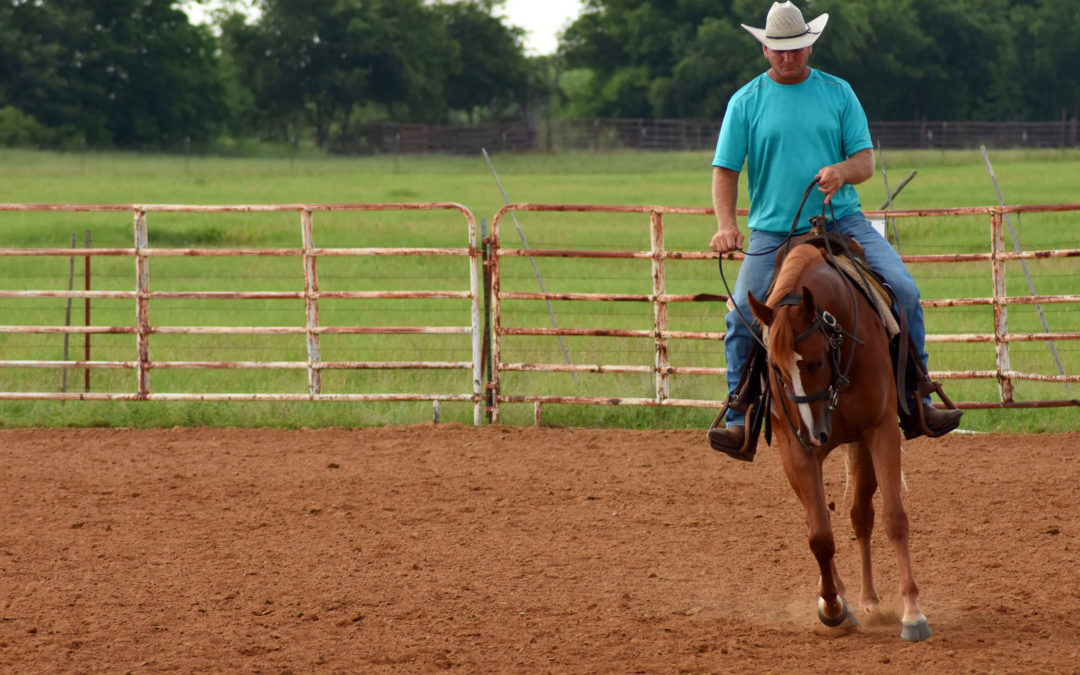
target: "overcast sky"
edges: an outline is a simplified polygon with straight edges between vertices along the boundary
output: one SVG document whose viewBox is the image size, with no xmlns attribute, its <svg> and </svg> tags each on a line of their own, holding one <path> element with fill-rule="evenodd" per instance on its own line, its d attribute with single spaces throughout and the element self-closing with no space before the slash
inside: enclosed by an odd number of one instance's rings
<svg viewBox="0 0 1080 675">
<path fill-rule="evenodd" d="M 520 27 L 526 30 L 525 40 L 526 50 L 529 55 L 542 55 L 553 54 L 557 47 L 557 34 L 582 12 L 582 0 L 507 0 L 503 12 L 507 19 L 508 24 Z"/>
<path fill-rule="evenodd" d="M 557 34 L 579 15 L 582 9 L 582 0 L 506 0 L 505 5 L 500 14 L 506 18 L 506 23 L 525 29 L 525 45 L 527 54 L 535 56 L 553 54 L 557 47 Z M 201 23 L 206 21 L 212 8 L 227 3 L 220 0 L 205 0 L 201 4 L 194 2 L 183 3 L 187 12 L 194 22 Z M 242 1 L 231 4 L 246 4 Z"/>
</svg>

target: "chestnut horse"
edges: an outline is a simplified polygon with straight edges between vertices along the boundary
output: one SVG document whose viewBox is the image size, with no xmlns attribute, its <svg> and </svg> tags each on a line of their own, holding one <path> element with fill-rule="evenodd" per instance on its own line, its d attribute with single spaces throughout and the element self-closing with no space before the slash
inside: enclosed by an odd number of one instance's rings
<svg viewBox="0 0 1080 675">
<path fill-rule="evenodd" d="M 771 418 L 785 473 L 804 508 L 809 532 L 809 545 L 820 567 L 818 616 L 828 626 L 858 625 L 858 620 L 843 598 L 844 588 L 834 564 L 835 545 L 823 486 L 822 463 L 835 447 L 847 443 L 854 499 L 849 513 L 861 559 L 861 608 L 872 613 L 879 604 L 872 577 L 870 538 L 875 516 L 872 498 L 877 489 L 881 489 L 884 527 L 897 556 L 903 605 L 901 638 L 915 642 L 930 637 L 930 629 L 918 603 L 918 588 L 913 577 L 909 546 L 909 522 L 901 500 L 901 433 L 897 417 L 897 391 L 892 371 L 888 336 L 881 318 L 852 283 L 827 263 L 818 248 L 805 244 L 792 248 L 781 264 L 766 305 L 750 295 L 752 311 L 765 329 L 772 405 Z"/>
</svg>

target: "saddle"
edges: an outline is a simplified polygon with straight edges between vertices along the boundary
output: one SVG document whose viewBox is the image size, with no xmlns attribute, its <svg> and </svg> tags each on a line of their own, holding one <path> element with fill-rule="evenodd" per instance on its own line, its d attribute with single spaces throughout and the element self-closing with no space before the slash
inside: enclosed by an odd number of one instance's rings
<svg viewBox="0 0 1080 675">
<path fill-rule="evenodd" d="M 862 247 L 849 234 L 813 232 L 790 239 L 776 254 L 776 270 L 780 267 L 788 252 L 797 245 L 810 244 L 820 249 L 825 260 L 853 284 L 876 311 L 890 338 L 890 350 L 894 368 L 900 425 L 907 440 L 923 435 L 930 437 L 935 435 L 927 426 L 921 401 L 924 396 L 935 392 L 948 408 L 956 408 L 938 383 L 931 380 L 918 351 L 908 332 L 905 312 L 884 278 L 867 263 Z M 764 425 L 766 443 L 771 445 L 771 426 L 767 411 L 771 404 L 767 380 L 767 352 L 756 342 L 735 389 L 728 395 L 710 429 L 719 426 L 729 408 L 746 414 L 746 426 L 741 456 L 749 461 L 754 455 L 758 438 Z M 773 291 L 771 285 L 766 297 Z"/>
</svg>

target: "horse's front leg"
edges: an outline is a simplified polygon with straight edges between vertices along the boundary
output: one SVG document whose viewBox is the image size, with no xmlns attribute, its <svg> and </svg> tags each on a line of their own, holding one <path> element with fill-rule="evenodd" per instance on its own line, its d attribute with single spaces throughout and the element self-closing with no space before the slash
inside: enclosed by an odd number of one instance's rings
<svg viewBox="0 0 1080 675">
<path fill-rule="evenodd" d="M 880 600 L 874 587 L 871 553 L 871 536 L 875 519 L 873 496 L 877 488 L 877 482 L 869 450 L 864 442 L 849 444 L 849 474 L 852 484 L 853 497 L 850 512 L 850 518 L 859 551 L 861 571 L 861 587 L 860 604 L 863 611 L 869 613 L 874 611 L 880 606 Z"/>
<path fill-rule="evenodd" d="M 879 428 L 873 435 L 872 443 L 874 462 L 874 470 L 882 495 L 882 518 L 885 532 L 894 548 L 898 564 L 900 592 L 904 603 L 901 638 L 911 641 L 919 641 L 930 637 L 931 633 L 926 618 L 918 604 L 919 590 L 914 578 L 909 547 L 909 521 L 901 499 L 901 433 L 898 425 L 890 424 Z"/>
<path fill-rule="evenodd" d="M 808 456 L 797 443 L 783 443 L 783 461 L 786 475 L 804 508 L 807 523 L 809 546 L 819 566 L 820 577 L 819 586 L 818 613 L 819 619 L 828 626 L 839 626 L 848 621 L 849 625 L 857 625 L 857 621 L 849 611 L 843 597 L 834 563 L 835 543 L 825 499 L 820 458 Z"/>
</svg>

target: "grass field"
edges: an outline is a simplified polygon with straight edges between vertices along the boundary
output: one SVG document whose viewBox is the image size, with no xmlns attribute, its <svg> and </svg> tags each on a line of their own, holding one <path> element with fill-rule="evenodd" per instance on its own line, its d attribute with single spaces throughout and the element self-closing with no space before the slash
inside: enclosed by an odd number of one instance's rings
<svg viewBox="0 0 1080 675">
<path fill-rule="evenodd" d="M 504 201 L 482 157 L 311 157 L 251 159 L 0 151 L 0 202 L 196 204 L 459 202 L 488 222 Z M 511 202 L 709 206 L 710 157 L 701 153 L 620 153 L 557 155 L 494 155 L 493 160 Z M 430 403 L 124 403 L 11 401 L 0 403 L 0 424 L 137 426 L 218 425 L 324 426 L 411 423 L 431 418 Z M 919 173 L 895 201 L 898 209 L 996 204 L 995 190 L 979 152 L 886 152 L 888 178 L 893 187 L 914 169 Z M 452 212 L 387 214 L 316 213 L 315 244 L 322 247 L 466 246 L 464 220 Z M 153 291 L 303 290 L 303 279 L 297 258 L 156 258 L 151 262 Z M 150 215 L 151 247 L 300 247 L 300 229 L 297 214 Z M 467 267 L 461 258 L 324 258 L 319 261 L 320 290 L 467 290 Z M 648 217 L 521 212 L 518 218 L 533 248 L 647 250 Z M 131 213 L 0 213 L 0 247 L 64 247 L 90 229 L 95 247 L 132 247 Z M 1080 151 L 999 151 L 991 155 L 1008 204 L 1077 202 Z M 154 336 L 150 343 L 153 360 L 306 361 L 304 336 Z M 155 299 L 151 311 L 153 325 L 302 325 L 304 306 L 300 300 L 212 301 Z M 468 304 L 459 300 L 345 300 L 320 303 L 322 325 L 468 325 Z M 470 361 L 468 336 L 324 336 L 323 360 Z M 549 292 L 650 293 L 649 262 L 536 259 Z M 154 392 L 306 392 L 305 371 L 154 370 Z M 712 420 L 711 410 L 549 405 L 544 421 L 572 426 L 704 427 Z M 652 397 L 653 376 L 507 373 L 503 393 Z M 990 225 L 986 217 L 900 220 L 900 245 L 907 254 L 987 251 Z M 437 389 L 469 392 L 469 371 L 331 371 L 324 374 L 324 392 L 381 393 Z M 989 296 L 991 288 L 988 263 L 912 266 L 924 298 Z M 560 327 L 651 328 L 652 310 L 649 304 L 555 302 Z M 1080 427 L 1080 407 L 1038 411 L 968 411 L 964 426 L 969 429 L 1064 430 Z M 575 363 L 652 365 L 652 340 L 624 338 L 567 338 L 567 348 Z M 67 258 L 8 258 L 2 259 L 0 289 L 64 289 L 69 281 Z M 1025 216 L 1013 222 L 1025 250 L 1075 247 L 1079 212 Z M 930 344 L 933 370 L 993 370 L 992 344 Z M 0 299 L 7 325 L 63 325 L 64 299 Z M 670 262 L 667 283 L 670 293 L 722 292 L 714 261 Z M 929 333 L 992 332 L 992 314 L 987 307 L 927 310 Z M 1080 276 L 1075 259 L 1029 261 L 1039 294 L 1076 293 Z M 62 336 L 0 334 L 6 359 L 61 359 Z M 667 218 L 667 250 L 703 250 L 715 226 L 709 217 Z M 671 305 L 671 327 L 676 330 L 723 331 L 723 307 L 696 303 Z M 503 361 L 560 363 L 563 357 L 555 338 L 509 338 L 503 344 Z M 61 374 L 56 370 L 2 369 L 0 391 L 59 391 Z M 671 361 L 678 366 L 721 366 L 724 352 L 717 342 L 682 340 L 671 344 Z M 94 290 L 131 290 L 134 285 L 130 258 L 94 258 Z M 1022 342 L 1012 346 L 1012 369 L 1047 374 L 1058 372 L 1045 342 Z M 670 394 L 677 398 L 721 398 L 726 387 L 714 377 L 678 376 Z M 94 300 L 93 325 L 133 325 L 135 311 L 131 300 Z M 549 327 L 545 303 L 519 300 L 504 306 L 507 325 Z M 93 336 L 93 359 L 135 360 L 134 336 Z M 955 400 L 997 400 L 995 381 L 947 381 L 946 389 Z M 538 291 L 529 261 L 519 258 L 505 263 L 503 290 Z M 94 391 L 134 392 L 133 370 L 97 370 L 92 373 Z M 1074 398 L 1062 385 L 1016 382 L 1018 400 Z M 1051 331 L 1080 331 L 1080 317 L 1071 305 L 1043 307 Z M 1041 332 L 1035 308 L 1018 306 L 1009 309 L 1010 331 Z M 860 189 L 864 208 L 877 208 L 886 194 L 880 172 Z M 1080 372 L 1077 342 L 1056 343 L 1067 374 Z M 1029 293 L 1020 265 L 1009 264 L 1009 293 Z M 506 406 L 504 422 L 530 423 L 531 406 Z M 445 404 L 442 417 L 471 422 L 471 405 Z M 507 221 L 502 230 L 503 245 L 518 245 L 517 233 Z M 72 358 L 81 358 L 82 336 L 71 337 Z M 81 387 L 82 371 L 68 373 L 68 388 Z M 81 322 L 82 302 L 76 301 L 72 310 Z"/>
</svg>

